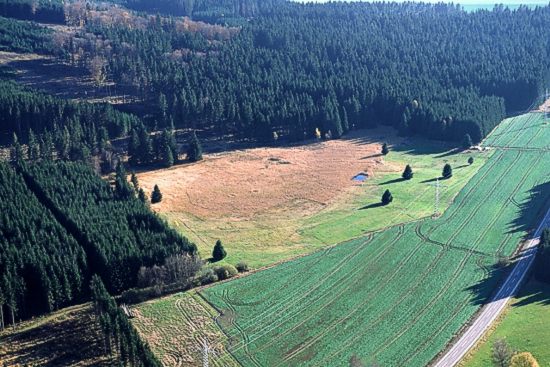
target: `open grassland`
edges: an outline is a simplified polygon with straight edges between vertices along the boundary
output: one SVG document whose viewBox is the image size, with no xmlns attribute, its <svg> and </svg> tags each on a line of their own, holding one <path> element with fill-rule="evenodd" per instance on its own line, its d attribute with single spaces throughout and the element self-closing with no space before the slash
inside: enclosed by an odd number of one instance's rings
<svg viewBox="0 0 550 367">
<path fill-rule="evenodd" d="M 504 339 L 515 350 L 519 352 L 527 351 L 532 353 L 542 367 L 550 367 L 550 349 L 548 345 L 550 338 L 550 286 L 536 281 L 532 280 L 525 285 L 520 293 L 514 300 L 502 320 L 495 329 L 491 331 L 485 339 L 460 366 L 467 367 L 483 367 L 492 365 L 492 346 L 497 339 Z"/>
<path fill-rule="evenodd" d="M 542 136 L 550 137 L 550 127 L 539 123 L 541 114 L 529 114 L 507 122 L 494 132 L 501 136 L 491 144 L 501 146 L 461 192 L 443 216 L 435 220 L 429 219 L 392 228 L 238 280 L 207 289 L 203 293 L 221 312 L 220 322 L 230 337 L 230 349 L 244 366 L 290 366 L 345 366 L 353 353 L 366 360 L 373 358 L 385 366 L 425 366 L 445 345 L 488 297 L 500 277 L 500 272 L 494 265 L 499 254 L 511 255 L 520 241 L 546 207 L 550 193 L 548 189 L 550 154 L 545 145 L 539 149 L 523 149 Z M 226 313 L 233 315 L 226 320 Z"/>
<path fill-rule="evenodd" d="M 381 128 L 352 133 L 345 139 L 292 147 L 250 149 L 218 155 L 208 155 L 204 162 L 139 174 L 140 184 L 149 192 L 155 184 L 159 185 L 164 197 L 163 202 L 154 206 L 170 223 L 196 243 L 203 257 L 208 257 L 216 240 L 222 238 L 229 255 L 226 261 L 234 264 L 243 260 L 253 267 L 259 267 L 357 237 L 371 231 L 428 216 L 433 212 L 434 189 L 431 185 L 440 174 L 444 163 L 449 163 L 455 168 L 455 176 L 442 191 L 441 208 L 447 207 L 458 192 L 483 164 L 491 152 L 455 152 L 448 144 L 416 138 L 398 138 L 393 130 Z M 384 189 L 390 189 L 395 199 L 394 205 L 384 207 L 378 205 Z M 399 179 L 406 164 L 411 164 L 414 172 L 414 180 L 406 181 Z M 371 178 L 362 184 L 352 181 L 353 176 L 361 172 L 367 172 Z M 379 154 L 383 140 L 389 143 L 391 151 L 386 157 Z M 466 161 L 471 155 L 476 159 L 471 167 Z"/>
<path fill-rule="evenodd" d="M 12 367 L 21 366 L 114 366 L 117 358 L 104 356 L 101 332 L 91 309 L 88 304 L 66 308 L 47 316 L 19 323 L 15 329 L 9 328 L 0 334 L 0 366 Z"/>
<path fill-rule="evenodd" d="M 550 153 L 548 144 L 536 149 L 525 149 L 542 136 L 550 139 L 550 126 L 541 123 L 541 115 L 533 113 L 507 120 L 494 132 L 500 138 L 490 140 L 494 153 L 458 195 L 451 206 L 441 217 L 402 224 L 349 241 L 236 280 L 206 288 L 201 293 L 188 296 L 190 300 L 203 296 L 220 312 L 217 321 L 224 333 L 218 332 L 218 338 L 227 338 L 226 353 L 218 353 L 217 358 L 228 358 L 228 350 L 243 366 L 346 366 L 354 354 L 365 361 L 376 360 L 383 366 L 420 366 L 428 364 L 471 317 L 492 292 L 503 271 L 497 265 L 499 256 L 512 256 L 521 240 L 544 212 L 550 199 L 549 178 Z M 148 321 L 153 324 L 163 318 L 158 310 Z M 171 347 L 153 348 L 159 353 L 168 353 Z M 445 184 L 450 186 L 459 174 L 459 170 Z M 164 302 L 175 302 L 175 296 L 166 298 Z M 214 364 L 224 365 L 214 357 Z"/>
</svg>

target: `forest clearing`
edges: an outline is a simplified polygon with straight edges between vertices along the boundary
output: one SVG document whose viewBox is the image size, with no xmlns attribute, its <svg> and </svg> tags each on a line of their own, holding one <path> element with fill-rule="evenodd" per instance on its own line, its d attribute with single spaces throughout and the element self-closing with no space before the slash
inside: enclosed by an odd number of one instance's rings
<svg viewBox="0 0 550 367">
<path fill-rule="evenodd" d="M 222 238 L 228 251 L 227 262 L 245 261 L 256 268 L 360 236 L 367 232 L 428 216 L 433 213 L 434 189 L 430 184 L 438 177 L 444 164 L 449 163 L 460 172 L 442 191 L 441 208 L 448 206 L 456 194 L 484 163 L 490 152 L 457 151 L 450 144 L 413 137 L 399 137 L 391 128 L 353 131 L 344 139 L 320 142 L 294 147 L 272 147 L 242 150 L 205 156 L 205 160 L 198 163 L 138 173 L 140 183 L 149 193 L 157 183 L 163 194 L 163 202 L 152 206 L 176 229 L 195 242 L 203 256 L 209 256 L 215 241 Z M 390 189 L 400 202 L 388 207 L 375 205 L 386 188 Z M 400 179 L 403 168 L 409 163 L 414 167 L 415 179 L 408 181 Z M 382 141 L 387 141 L 392 150 L 387 156 L 380 153 Z M 363 172 L 370 176 L 362 183 L 353 180 L 354 176 Z M 475 157 L 474 165 L 467 165 L 469 156 Z"/>
</svg>

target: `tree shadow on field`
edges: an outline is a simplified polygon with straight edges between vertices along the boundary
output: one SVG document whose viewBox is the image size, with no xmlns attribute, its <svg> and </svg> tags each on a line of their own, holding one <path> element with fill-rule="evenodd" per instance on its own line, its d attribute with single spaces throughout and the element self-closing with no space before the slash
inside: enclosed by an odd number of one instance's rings
<svg viewBox="0 0 550 367">
<path fill-rule="evenodd" d="M 402 177 L 401 177 L 394 179 L 383 182 L 378 185 L 387 185 L 395 183 L 397 183 L 402 182 L 407 180 Z"/>
<path fill-rule="evenodd" d="M 380 202 L 376 202 L 378 203 L 369 204 L 358 209 L 360 210 L 364 210 L 376 208 L 384 206 L 384 204 Z"/>
<path fill-rule="evenodd" d="M 527 199 L 522 202 L 518 202 L 512 199 L 511 198 L 512 204 L 519 208 L 519 212 L 515 219 L 510 222 L 507 227 L 507 232 L 508 234 L 520 231 L 526 232 L 534 229 L 537 227 L 550 206 L 550 180 L 535 186 L 528 192 L 529 196 Z"/>
<path fill-rule="evenodd" d="M 478 266 L 488 273 L 486 278 L 466 289 L 474 293 L 474 297 L 471 302 L 476 305 L 483 305 L 495 300 L 506 298 L 512 295 L 513 287 L 509 286 L 514 283 L 505 284 L 506 280 L 520 260 L 530 257 L 535 255 L 535 248 L 520 251 L 508 258 L 501 255 L 508 255 L 507 253 L 501 254 L 494 253 L 492 257 L 478 258 Z M 519 232 L 528 233 L 522 241 L 530 239 L 534 231 L 540 224 L 550 205 L 550 181 L 534 186 L 529 192 L 529 197 L 521 203 L 516 203 L 512 197 L 508 200 L 519 209 L 514 219 L 509 222 L 506 233 L 511 234 Z M 525 298 L 514 305 L 521 306 L 536 302 L 550 305 L 550 285 L 546 286 L 540 283 L 536 287 L 525 285 L 521 286 L 520 296 Z M 523 262 L 520 266 L 524 267 L 527 263 Z M 530 284 L 535 281 L 531 279 Z"/>
<path fill-rule="evenodd" d="M 470 302 L 475 305 L 481 306 L 513 296 L 513 287 L 505 282 L 519 260 L 527 256 L 530 256 L 532 251 L 523 251 L 517 255 L 509 262 L 495 264 L 487 268 L 489 274 L 485 279 L 466 289 L 474 293 L 474 297 Z M 520 286 L 519 290 L 515 292 L 517 296 L 523 299 L 513 304 L 514 307 L 519 307 L 535 303 L 540 303 L 544 305 L 550 305 L 550 285 L 538 282 L 532 273 L 528 273 Z"/>
<path fill-rule="evenodd" d="M 444 181 L 448 180 L 448 179 L 441 176 L 439 177 L 434 178 L 430 179 L 427 179 L 420 182 L 421 183 L 432 183 L 438 181 L 438 180 L 443 182 Z"/>
</svg>

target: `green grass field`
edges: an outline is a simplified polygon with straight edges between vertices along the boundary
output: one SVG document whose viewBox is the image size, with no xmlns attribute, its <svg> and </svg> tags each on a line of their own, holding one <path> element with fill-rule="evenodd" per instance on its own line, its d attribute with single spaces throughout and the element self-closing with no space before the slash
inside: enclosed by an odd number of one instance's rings
<svg viewBox="0 0 550 367">
<path fill-rule="evenodd" d="M 550 348 L 548 347 L 550 338 L 550 285 L 531 280 L 522 289 L 520 293 L 514 300 L 500 323 L 462 364 L 463 367 L 484 367 L 492 365 L 491 356 L 493 343 L 499 339 L 504 339 L 515 350 L 519 352 L 530 351 L 542 367 L 550 367 Z"/>
<path fill-rule="evenodd" d="M 213 360 L 214 365 L 223 366 L 230 353 L 244 366 L 348 366 L 349 359 L 355 355 L 366 361 L 375 360 L 383 366 L 422 366 L 428 364 L 477 310 L 490 294 L 503 273 L 496 265 L 499 257 L 512 254 L 521 240 L 545 211 L 550 193 L 542 187 L 549 180 L 547 167 L 550 163 L 550 146 L 544 145 L 534 149 L 531 143 L 550 139 L 550 126 L 542 123 L 542 115 L 532 113 L 504 121 L 485 143 L 493 147 L 491 156 L 456 197 L 447 211 L 439 218 L 400 224 L 378 232 L 372 232 L 355 239 L 235 280 L 213 286 L 186 297 L 189 302 L 200 302 L 204 296 L 220 313 L 216 320 L 223 331 L 217 337 L 228 341 Z M 335 238 L 350 237 L 364 230 L 357 223 L 335 220 L 330 234 L 330 223 L 326 223 L 326 235 L 319 226 L 317 235 Z M 138 329 L 146 322 L 154 325 L 167 312 L 179 312 L 176 307 L 164 312 L 160 306 L 175 302 L 175 295 L 160 303 L 154 302 L 148 319 L 137 322 Z M 451 187 L 461 172 L 455 169 L 455 177 L 443 182 Z M 144 336 L 162 334 L 162 329 L 152 328 Z M 365 224 L 378 219 L 373 215 L 364 217 Z M 399 202 L 397 193 L 394 205 L 408 205 Z M 154 347 L 160 354 L 168 351 Z M 396 182 L 389 185 L 408 183 Z"/>
<path fill-rule="evenodd" d="M 547 182 L 550 151 L 546 145 L 533 149 L 531 143 L 550 136 L 550 126 L 541 123 L 541 114 L 529 114 L 507 121 L 493 133 L 499 136 L 488 145 L 500 147 L 459 194 L 453 204 L 442 217 L 394 227 L 237 280 L 209 288 L 202 292 L 221 312 L 220 323 L 230 339 L 229 349 L 244 366 L 345 366 L 354 354 L 365 360 L 374 359 L 386 366 L 424 366 L 436 355 L 488 297 L 500 277 L 500 271 L 494 269 L 498 254 L 511 255 L 524 235 L 534 224 L 545 208 L 550 193 L 537 191 L 538 186 Z"/>
<path fill-rule="evenodd" d="M 448 147 L 444 150 L 441 143 L 419 139 L 411 139 L 413 146 L 407 149 L 393 151 L 384 159 L 390 164 L 404 167 L 407 163 L 413 167 L 414 175 L 413 180 L 401 180 L 401 173 L 385 173 L 365 183 L 360 191 L 341 202 L 337 203 L 304 221 L 299 232 L 306 241 L 325 246 L 342 242 L 361 236 L 366 233 L 433 215 L 435 189 L 432 185 L 441 174 L 443 166 L 448 162 L 454 169 L 454 177 L 450 180 L 442 183 L 440 202 L 440 210 L 444 211 L 450 205 L 457 194 L 483 165 L 491 153 L 487 152 L 456 152 Z M 385 189 L 390 189 L 394 198 L 392 205 L 386 206 L 377 206 Z M 466 163 L 469 157 L 474 157 L 474 164 L 470 166 Z"/>
</svg>

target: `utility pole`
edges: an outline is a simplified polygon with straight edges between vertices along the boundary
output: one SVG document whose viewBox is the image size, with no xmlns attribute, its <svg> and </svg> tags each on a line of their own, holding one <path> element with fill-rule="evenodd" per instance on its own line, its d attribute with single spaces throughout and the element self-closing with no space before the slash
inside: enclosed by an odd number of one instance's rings
<svg viewBox="0 0 550 367">
<path fill-rule="evenodd" d="M 446 187 L 445 185 L 441 185 L 439 179 L 438 177 L 435 184 L 431 183 L 427 184 L 435 187 L 435 191 L 434 208 L 434 212 L 433 216 L 437 218 L 440 214 L 439 210 L 440 198 L 440 191 L 441 187 Z"/>
<path fill-rule="evenodd" d="M 202 345 L 203 363 L 203 367 L 209 367 L 209 353 L 212 353 L 213 351 L 214 350 L 210 348 L 206 339 L 203 339 Z"/>
</svg>

